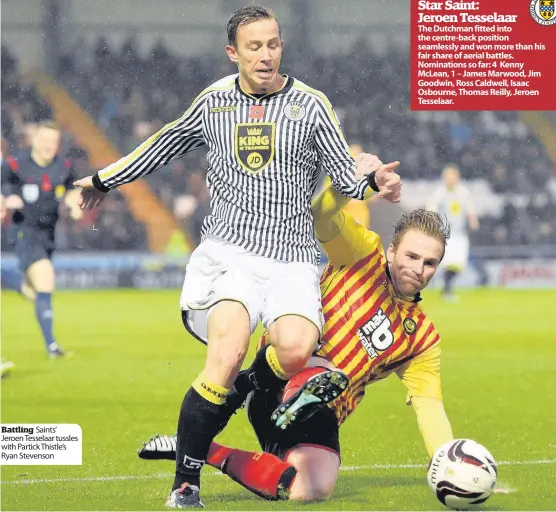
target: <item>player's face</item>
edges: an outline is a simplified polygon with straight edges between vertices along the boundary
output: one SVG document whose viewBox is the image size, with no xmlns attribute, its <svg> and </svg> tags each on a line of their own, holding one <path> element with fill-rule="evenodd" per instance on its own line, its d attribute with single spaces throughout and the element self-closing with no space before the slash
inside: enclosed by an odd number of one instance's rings
<svg viewBox="0 0 556 512">
<path fill-rule="evenodd" d="M 33 152 L 43 160 L 49 162 L 55 158 L 60 146 L 61 135 L 59 131 L 51 128 L 39 128 L 36 132 L 33 141 Z"/>
<path fill-rule="evenodd" d="M 460 175 L 458 170 L 453 168 L 446 168 L 443 173 L 444 182 L 447 188 L 451 190 L 456 187 L 460 179 Z"/>
<path fill-rule="evenodd" d="M 442 258 L 444 250 L 443 244 L 435 238 L 416 230 L 411 230 L 403 235 L 397 248 L 390 245 L 387 252 L 387 257 L 393 284 L 398 295 L 405 297 L 412 297 L 426 287 L 434 275 Z"/>
<path fill-rule="evenodd" d="M 275 19 L 261 19 L 237 28 L 236 46 L 226 45 L 226 51 L 231 61 L 238 65 L 242 86 L 247 93 L 262 94 L 279 89 L 281 82 L 281 77 L 278 73 L 282 54 L 283 42 L 280 37 L 278 24 Z"/>
</svg>

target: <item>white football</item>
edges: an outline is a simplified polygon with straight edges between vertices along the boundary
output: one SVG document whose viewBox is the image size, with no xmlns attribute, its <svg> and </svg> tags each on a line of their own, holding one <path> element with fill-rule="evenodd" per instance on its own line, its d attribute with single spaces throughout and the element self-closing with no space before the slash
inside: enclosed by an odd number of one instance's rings
<svg viewBox="0 0 556 512">
<path fill-rule="evenodd" d="M 456 439 L 440 447 L 432 457 L 427 476 L 427 482 L 441 503 L 452 509 L 465 510 L 472 509 L 485 502 L 494 491 L 497 479 L 497 468 L 495 460 L 489 451 L 483 446 L 472 440 L 464 439 Z"/>
</svg>

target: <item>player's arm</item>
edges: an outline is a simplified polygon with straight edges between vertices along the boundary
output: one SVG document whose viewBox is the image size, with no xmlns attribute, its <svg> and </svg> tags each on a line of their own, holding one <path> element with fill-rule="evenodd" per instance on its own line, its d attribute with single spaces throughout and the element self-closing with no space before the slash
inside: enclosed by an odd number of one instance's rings
<svg viewBox="0 0 556 512">
<path fill-rule="evenodd" d="M 408 403 L 412 405 L 416 413 L 418 425 L 428 453 L 431 457 L 439 446 L 453 439 L 452 429 L 444 408 L 442 399 L 440 375 L 440 344 L 437 343 L 423 353 L 400 368 L 396 373 L 408 390 Z"/>
<path fill-rule="evenodd" d="M 325 185 L 323 191 L 315 197 L 312 203 L 312 210 L 315 221 L 315 228 L 318 239 L 322 242 L 329 241 L 340 233 L 344 220 L 342 210 L 350 203 L 350 198 L 341 193 L 331 180 L 325 179 Z M 370 171 L 367 181 L 371 184 L 366 193 L 366 199 L 370 198 L 373 191 L 377 193 L 373 199 L 384 197 L 394 202 L 399 201 L 401 186 L 400 176 L 393 171 L 399 166 L 399 162 L 384 164 L 374 155 L 362 153 L 356 157 L 358 161 L 366 160 L 365 168 Z"/>
<path fill-rule="evenodd" d="M 315 231 L 317 238 L 322 242 L 327 242 L 339 235 L 344 225 L 345 216 L 343 210 L 351 200 L 349 197 L 343 195 L 337 191 L 328 178 L 325 181 L 323 190 L 313 199 L 311 206 L 314 219 Z"/>
<path fill-rule="evenodd" d="M 356 163 L 351 155 L 336 115 L 327 97 L 323 94 L 319 94 L 315 99 L 317 112 L 315 135 L 315 144 L 322 166 L 332 181 L 333 186 L 342 194 L 350 198 L 364 200 L 370 185 L 365 177 L 356 178 Z"/>
<path fill-rule="evenodd" d="M 2 160 L 1 167 L 1 199 L 2 208 L 8 210 L 16 210 L 21 209 L 25 206 L 23 200 L 20 194 L 21 183 L 17 174 L 18 166 L 16 161 L 13 157 L 9 157 Z"/>
<path fill-rule="evenodd" d="M 465 196 L 465 204 L 467 215 L 467 219 L 469 227 L 473 232 L 479 229 L 479 222 L 474 202 L 471 195 L 470 190 L 466 189 Z"/>
<path fill-rule="evenodd" d="M 82 188 L 79 199 L 79 207 L 86 209 L 90 209 L 99 205 L 108 191 L 112 189 L 146 176 L 177 158 L 204 145 L 205 143 L 203 132 L 203 114 L 208 94 L 205 92 L 198 96 L 182 117 L 168 124 L 147 140 L 131 153 L 93 175 L 76 181 L 74 184 Z"/>
<path fill-rule="evenodd" d="M 335 266 L 350 265 L 374 251 L 380 243 L 380 239 L 377 234 L 370 231 L 360 224 L 347 212 L 342 210 L 351 199 L 339 193 L 328 179 L 325 188 L 312 200 L 312 210 L 314 218 L 316 236 L 322 244 L 331 264 Z"/>
<path fill-rule="evenodd" d="M 315 98 L 317 109 L 317 117 L 315 133 L 315 143 L 321 164 L 331 180 L 334 187 L 342 194 L 350 198 L 361 200 L 368 198 L 369 188 L 380 191 L 382 197 L 393 202 L 399 202 L 400 196 L 401 181 L 398 175 L 393 173 L 399 162 L 394 163 L 391 169 L 392 174 L 383 176 L 384 181 L 380 181 L 378 177 L 374 178 L 371 174 L 382 164 L 375 155 L 362 153 L 354 160 L 341 130 L 338 119 L 329 101 L 324 94 L 322 94 Z"/>
</svg>

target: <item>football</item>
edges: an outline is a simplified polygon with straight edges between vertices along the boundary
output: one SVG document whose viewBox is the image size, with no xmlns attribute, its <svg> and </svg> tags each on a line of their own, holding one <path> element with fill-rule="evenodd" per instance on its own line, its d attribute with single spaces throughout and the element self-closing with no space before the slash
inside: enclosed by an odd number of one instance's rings
<svg viewBox="0 0 556 512">
<path fill-rule="evenodd" d="M 472 440 L 466 439 L 456 439 L 440 447 L 434 454 L 431 460 L 427 476 L 428 484 L 436 495 L 440 502 L 449 508 L 461 510 L 470 510 L 485 502 L 494 491 L 497 479 L 497 468 L 495 460 L 489 451 L 483 446 Z"/>
</svg>

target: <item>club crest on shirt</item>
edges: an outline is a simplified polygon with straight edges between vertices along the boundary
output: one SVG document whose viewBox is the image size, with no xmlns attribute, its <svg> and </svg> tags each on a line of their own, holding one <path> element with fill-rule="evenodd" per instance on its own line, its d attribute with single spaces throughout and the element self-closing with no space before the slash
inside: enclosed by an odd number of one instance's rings
<svg viewBox="0 0 556 512">
<path fill-rule="evenodd" d="M 275 146 L 275 123 L 237 123 L 235 130 L 235 155 L 238 162 L 242 168 L 251 173 L 256 174 L 260 172 L 266 168 L 274 158 Z"/>
<path fill-rule="evenodd" d="M 297 121 L 303 119 L 305 116 L 306 109 L 304 105 L 299 102 L 293 101 L 286 104 L 283 110 L 283 113 L 288 120 Z"/>
<path fill-rule="evenodd" d="M 60 199 L 64 197 L 66 190 L 65 186 L 63 185 L 57 185 L 55 189 L 55 195 L 57 199 Z"/>
<path fill-rule="evenodd" d="M 22 187 L 22 196 L 26 203 L 32 203 L 36 202 L 39 197 L 39 186 L 36 184 L 24 184 Z"/>
<path fill-rule="evenodd" d="M 406 334 L 410 335 L 414 334 L 417 329 L 417 327 L 416 323 L 413 319 L 409 318 L 406 318 L 403 322 L 403 326 L 406 333 Z"/>
<path fill-rule="evenodd" d="M 462 212 L 462 207 L 460 202 L 456 200 L 452 201 L 451 201 L 449 206 L 450 212 L 454 215 L 460 215 Z"/>
</svg>

